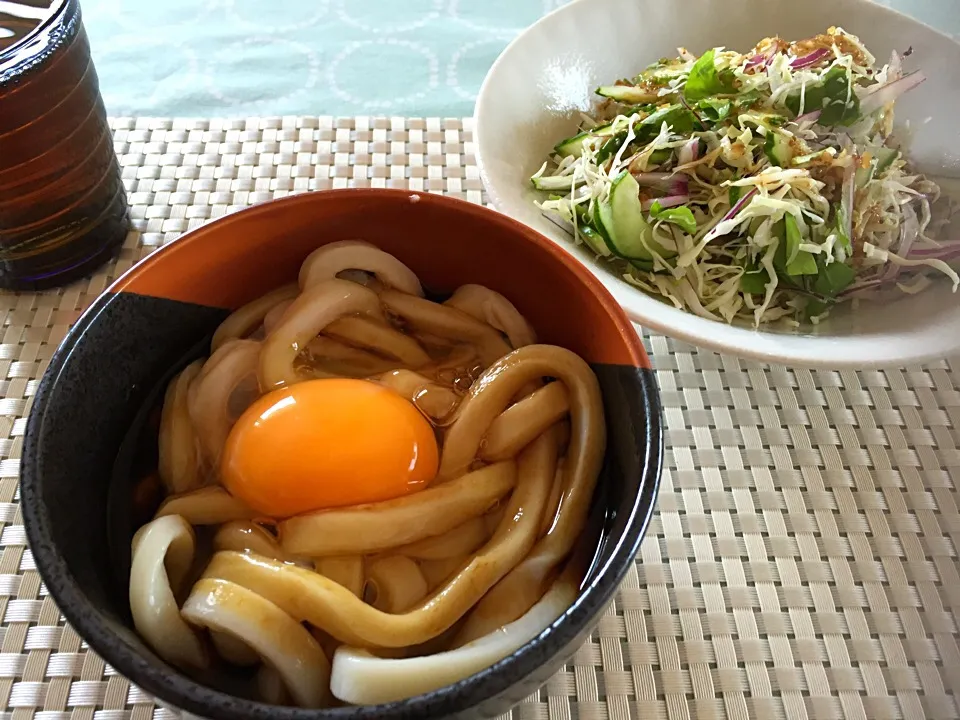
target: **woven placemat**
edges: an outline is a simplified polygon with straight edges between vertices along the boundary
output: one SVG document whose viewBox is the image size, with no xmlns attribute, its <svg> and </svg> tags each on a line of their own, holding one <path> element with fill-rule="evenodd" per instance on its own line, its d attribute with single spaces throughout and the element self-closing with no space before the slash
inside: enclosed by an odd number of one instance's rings
<svg viewBox="0 0 960 720">
<path fill-rule="evenodd" d="M 960 361 L 895 371 L 837 372 L 786 369 L 704 352 L 654 334 L 644 337 L 660 382 L 667 426 L 667 450 L 659 506 L 637 563 L 595 634 L 566 668 L 506 717 L 522 720 L 712 720 L 716 718 L 913 720 L 960 718 L 960 629 L 960 581 L 956 543 L 960 530 Z M 113 127 L 136 226 L 115 265 L 60 292 L 0 296 L 4 330 L 0 342 L 0 709 L 0 720 L 140 719 L 173 717 L 92 654 L 64 622 L 40 581 L 26 544 L 17 495 L 17 474 L 25 421 L 39 379 L 57 344 L 86 305 L 115 277 L 147 253 L 191 228 L 247 205 L 295 192 L 353 185 L 439 191 L 482 203 L 481 183 L 472 156 L 472 122 L 458 119 L 278 118 L 226 121 L 114 120 Z"/>
</svg>

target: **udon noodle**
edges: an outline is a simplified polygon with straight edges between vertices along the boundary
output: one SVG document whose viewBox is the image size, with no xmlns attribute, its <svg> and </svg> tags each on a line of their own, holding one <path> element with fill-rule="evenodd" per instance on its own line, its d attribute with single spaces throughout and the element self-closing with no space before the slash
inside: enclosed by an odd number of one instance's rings
<svg viewBox="0 0 960 720">
<path fill-rule="evenodd" d="M 296 284 L 280 287 L 234 312 L 213 334 L 209 357 L 186 366 L 169 384 L 162 404 L 157 471 L 168 495 L 153 518 L 133 537 L 129 597 L 136 628 L 147 644 L 165 661 L 199 678 L 211 678 L 235 665 L 255 674 L 248 684 L 257 700 L 313 708 L 345 703 L 370 704 L 401 699 L 453 683 L 511 654 L 550 625 L 574 601 L 585 569 L 573 553 L 583 534 L 605 447 L 605 427 L 598 380 L 582 358 L 561 347 L 538 344 L 533 328 L 506 298 L 480 285 L 464 285 L 442 304 L 427 300 L 417 276 L 399 260 L 367 243 L 352 241 L 325 245 L 305 259 Z M 223 485 L 221 458 L 239 417 L 260 396 L 318 378 L 357 378 L 381 385 L 410 402 L 433 427 L 439 451 L 437 475 L 421 489 L 382 501 L 326 508 L 290 516 L 263 516 Z"/>
</svg>

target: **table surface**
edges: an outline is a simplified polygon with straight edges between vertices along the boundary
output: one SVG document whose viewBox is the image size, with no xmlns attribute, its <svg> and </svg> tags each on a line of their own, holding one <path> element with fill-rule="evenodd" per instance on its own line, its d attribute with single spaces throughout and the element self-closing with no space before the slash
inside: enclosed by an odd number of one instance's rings
<svg viewBox="0 0 960 720">
<path fill-rule="evenodd" d="M 957 720 L 960 716 L 960 561 L 960 360 L 885 372 L 817 371 L 771 366 L 695 349 L 658 335 L 643 334 L 662 394 L 666 435 L 664 471 L 658 506 L 636 564 L 591 638 L 561 671 L 505 718 L 513 720 L 841 720 Z M 63 290 L 0 296 L 0 720 L 171 720 L 174 716 L 92 654 L 63 619 L 39 578 L 25 539 L 17 492 L 17 476 L 26 419 L 40 377 L 60 340 L 80 313 L 117 274 L 183 232 L 242 207 L 292 193 L 346 186 L 407 188 L 484 201 L 473 154 L 472 120 L 312 116 L 218 121 L 114 120 L 115 139 L 135 225 L 116 263 Z"/>
<path fill-rule="evenodd" d="M 954 720 L 960 718 L 960 576 L 956 546 L 960 529 L 960 360 L 910 369 L 856 373 L 787 369 L 723 356 L 643 333 L 662 391 L 667 438 L 663 483 L 658 508 L 637 562 L 596 632 L 562 671 L 509 715 L 514 720 L 704 720 L 761 717 L 767 720 Z M 16 489 L 25 420 L 39 380 L 55 348 L 80 313 L 114 277 L 152 250 L 195 226 L 248 205 L 295 192 L 353 185 L 436 191 L 484 202 L 473 153 L 471 120 L 448 119 L 469 115 L 482 77 L 501 49 L 527 25 L 567 0 L 269 0 L 82 0 L 106 105 L 113 116 L 249 118 L 242 120 L 113 120 L 134 226 L 118 261 L 92 277 L 60 291 L 0 297 L 0 720 L 171 720 L 174 716 L 92 654 L 62 618 L 40 580 L 25 540 Z M 889 0 L 885 3 L 960 36 L 960 14 L 953 0 Z"/>
<path fill-rule="evenodd" d="M 270 114 L 317 115 L 470 116 L 482 78 L 498 54 L 524 27 L 568 0 L 268 0 L 81 0 L 106 105 L 111 115 L 170 117 L 245 117 Z M 881 0 L 885 3 L 960 38 L 960 13 L 955 0 Z"/>
</svg>

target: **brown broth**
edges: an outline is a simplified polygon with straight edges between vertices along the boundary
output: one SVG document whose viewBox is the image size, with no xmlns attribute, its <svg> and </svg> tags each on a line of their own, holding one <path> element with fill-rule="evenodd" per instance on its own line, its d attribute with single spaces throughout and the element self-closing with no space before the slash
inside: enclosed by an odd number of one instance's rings
<svg viewBox="0 0 960 720">
<path fill-rule="evenodd" d="M 12 289 L 36 289 L 59 285 L 84 275 L 102 264 L 118 250 L 128 230 L 126 193 L 122 181 L 92 59 L 77 0 L 0 0 L 0 287 Z"/>
</svg>

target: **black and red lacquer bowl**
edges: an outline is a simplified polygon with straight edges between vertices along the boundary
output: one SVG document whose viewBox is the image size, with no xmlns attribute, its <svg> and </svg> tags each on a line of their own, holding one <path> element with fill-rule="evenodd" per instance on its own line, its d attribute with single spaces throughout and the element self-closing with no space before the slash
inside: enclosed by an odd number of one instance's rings
<svg viewBox="0 0 960 720">
<path fill-rule="evenodd" d="M 132 268 L 87 310 L 54 355 L 39 387 L 28 423 L 21 470 L 21 500 L 29 543 L 44 582 L 68 621 L 106 662 L 166 705 L 189 715 L 218 720 L 243 720 L 488 718 L 500 715 L 544 683 L 586 639 L 633 562 L 656 502 L 663 443 L 658 393 L 645 351 L 632 324 L 598 281 L 560 249 L 524 225 L 476 205 L 432 195 L 390 190 L 343 190 L 300 195 L 252 207 L 194 230 Z M 240 305 L 296 277 L 301 260 L 323 243 L 355 238 L 367 240 L 395 255 L 415 271 L 429 291 L 443 295 L 466 283 L 484 284 L 508 297 L 536 328 L 540 341 L 570 348 L 591 363 L 601 382 L 609 433 L 605 467 L 594 501 L 603 526 L 593 563 L 576 602 L 547 631 L 493 667 L 441 690 L 393 704 L 314 711 L 260 704 L 204 687 L 160 660 L 135 634 L 127 604 L 130 541 L 144 501 L 132 489 L 138 464 L 149 463 L 156 444 L 155 426 L 143 420 L 158 403 L 166 378 L 199 354 L 219 322 Z"/>
</svg>

